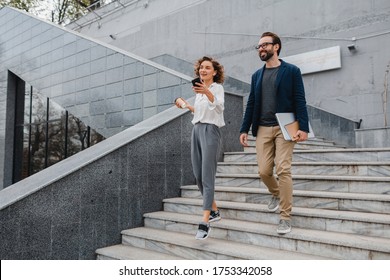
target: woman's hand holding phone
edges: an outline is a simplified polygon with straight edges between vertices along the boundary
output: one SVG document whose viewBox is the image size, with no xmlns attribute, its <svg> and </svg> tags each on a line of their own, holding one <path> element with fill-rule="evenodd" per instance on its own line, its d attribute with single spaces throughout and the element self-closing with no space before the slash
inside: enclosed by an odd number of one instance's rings
<svg viewBox="0 0 390 280">
<path fill-rule="evenodd" d="M 200 78 L 199 77 L 192 80 L 193 87 L 193 90 L 198 94 L 206 94 L 207 89 Z"/>
<path fill-rule="evenodd" d="M 199 87 L 199 85 L 197 85 L 197 83 L 202 84 L 202 82 L 200 78 L 198 77 L 194 79 L 193 78 L 192 83 L 194 87 Z"/>
</svg>

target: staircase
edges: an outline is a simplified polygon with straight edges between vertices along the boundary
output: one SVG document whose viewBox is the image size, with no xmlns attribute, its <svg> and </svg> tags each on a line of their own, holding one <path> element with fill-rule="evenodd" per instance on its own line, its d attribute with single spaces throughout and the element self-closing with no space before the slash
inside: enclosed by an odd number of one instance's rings
<svg viewBox="0 0 390 280">
<path fill-rule="evenodd" d="M 390 148 L 380 149 L 348 149 L 320 139 L 312 139 L 304 143 L 296 145 L 293 158 L 293 171 L 294 193 L 292 232 L 282 236 L 275 233 L 280 214 L 267 212 L 267 205 L 270 195 L 258 176 L 254 143 L 253 138 L 243 152 L 224 153 L 224 162 L 219 163 L 216 184 L 216 198 L 223 220 L 211 224 L 211 236 L 205 240 L 199 241 L 194 238 L 202 210 L 202 199 L 197 187 L 192 185 L 182 187 L 182 197 L 164 199 L 164 211 L 149 213 L 144 216 L 145 227 L 122 230 L 122 244 L 96 250 L 97 259 L 276 259 L 390 259 Z"/>
</svg>

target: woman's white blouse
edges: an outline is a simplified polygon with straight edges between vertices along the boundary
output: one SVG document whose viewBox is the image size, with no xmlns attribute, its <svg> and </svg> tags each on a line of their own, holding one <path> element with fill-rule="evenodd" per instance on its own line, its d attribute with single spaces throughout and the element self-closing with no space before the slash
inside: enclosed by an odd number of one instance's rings
<svg viewBox="0 0 390 280">
<path fill-rule="evenodd" d="M 192 122 L 194 124 L 199 123 L 205 123 L 214 124 L 219 127 L 223 127 L 225 125 L 223 112 L 224 110 L 224 89 L 222 85 L 214 82 L 209 87 L 209 89 L 214 96 L 214 102 L 210 102 L 210 101 L 205 94 L 196 94 L 194 106 L 194 116 Z"/>
</svg>

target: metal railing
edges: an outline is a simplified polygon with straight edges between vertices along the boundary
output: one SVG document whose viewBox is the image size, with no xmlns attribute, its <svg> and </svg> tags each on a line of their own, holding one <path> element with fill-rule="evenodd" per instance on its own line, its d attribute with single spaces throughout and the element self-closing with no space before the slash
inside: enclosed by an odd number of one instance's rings
<svg viewBox="0 0 390 280">
<path fill-rule="evenodd" d="M 115 12 L 120 9 L 126 8 L 126 7 L 139 2 L 140 0 L 127 1 L 126 3 L 126 0 L 111 0 L 107 4 L 107 0 L 105 1 L 98 1 L 85 8 L 84 11 L 83 16 L 85 16 L 89 13 L 93 14 L 95 17 L 88 19 L 83 23 L 78 23 L 82 17 L 72 21 L 67 25 L 71 25 L 73 24 L 77 25 L 77 28 L 81 28 L 87 25 L 88 24 L 95 22 L 102 19 L 107 16 Z M 99 11 L 102 11 L 102 8 L 108 9 L 109 5 L 113 8 L 111 10 L 105 13 L 101 12 L 100 14 Z"/>
</svg>

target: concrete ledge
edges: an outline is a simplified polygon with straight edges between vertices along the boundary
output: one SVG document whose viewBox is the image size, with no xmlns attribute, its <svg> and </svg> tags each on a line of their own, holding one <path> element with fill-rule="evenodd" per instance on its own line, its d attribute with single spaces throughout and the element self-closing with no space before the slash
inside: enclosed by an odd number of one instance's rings
<svg viewBox="0 0 390 280">
<path fill-rule="evenodd" d="M 76 155 L 68 158 L 27 178 L 0 191 L 0 210 L 16 202 L 69 175 L 95 161 L 107 155 L 120 148 L 167 123 L 189 112 L 188 111 L 180 110 L 175 107 L 171 108 L 148 119 L 93 146 L 80 152 Z"/>
<path fill-rule="evenodd" d="M 364 129 L 357 130 L 355 131 L 356 137 L 356 146 L 359 147 L 372 147 L 383 148 L 388 147 L 390 146 L 389 142 L 390 134 L 390 127 L 386 127 L 382 128 Z"/>
<path fill-rule="evenodd" d="M 358 121 L 350 120 L 336 115 L 319 108 L 313 106 L 309 105 L 307 106 L 309 118 L 315 134 L 318 138 L 320 136 L 326 139 L 334 141 L 337 144 L 352 147 L 356 147 L 355 138 L 355 131 L 358 127 L 359 123 Z"/>
</svg>

